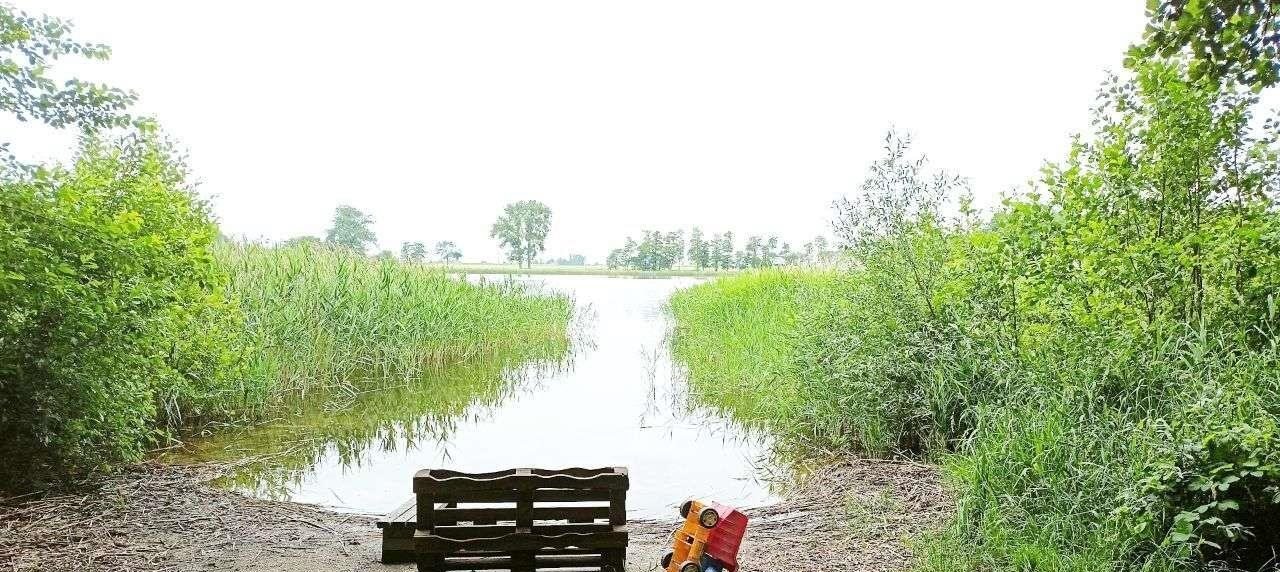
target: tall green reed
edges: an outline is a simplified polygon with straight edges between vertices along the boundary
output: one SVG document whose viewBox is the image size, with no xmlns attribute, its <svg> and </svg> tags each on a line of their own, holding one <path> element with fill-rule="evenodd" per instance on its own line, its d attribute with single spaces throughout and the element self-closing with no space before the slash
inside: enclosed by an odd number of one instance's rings
<svg viewBox="0 0 1280 572">
<path fill-rule="evenodd" d="M 244 326 L 237 336 L 240 371 L 232 384 L 187 396 L 178 409 L 189 418 L 231 418 L 256 416 L 315 392 L 352 394 L 362 389 L 403 383 L 450 364 L 498 357 L 545 356 L 549 348 L 566 349 L 573 301 L 563 296 L 537 293 L 511 282 L 474 284 L 437 270 L 390 260 L 372 259 L 349 251 L 304 245 L 277 249 L 258 245 L 220 244 L 214 255 L 229 277 L 225 295 L 239 308 Z"/>
</svg>

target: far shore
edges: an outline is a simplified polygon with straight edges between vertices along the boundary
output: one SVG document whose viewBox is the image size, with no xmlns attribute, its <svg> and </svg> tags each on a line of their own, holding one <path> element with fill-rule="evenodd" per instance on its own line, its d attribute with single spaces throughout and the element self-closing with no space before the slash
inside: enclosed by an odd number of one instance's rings
<svg viewBox="0 0 1280 572">
<path fill-rule="evenodd" d="M 583 275 L 606 276 L 657 277 L 712 277 L 736 274 L 738 270 L 724 270 L 700 269 L 689 267 L 652 271 L 618 268 L 611 268 L 601 265 L 570 265 L 536 264 L 531 267 L 522 267 L 512 264 L 461 263 L 447 264 L 437 264 L 430 265 L 450 273 L 467 274 L 550 275 Z"/>
</svg>

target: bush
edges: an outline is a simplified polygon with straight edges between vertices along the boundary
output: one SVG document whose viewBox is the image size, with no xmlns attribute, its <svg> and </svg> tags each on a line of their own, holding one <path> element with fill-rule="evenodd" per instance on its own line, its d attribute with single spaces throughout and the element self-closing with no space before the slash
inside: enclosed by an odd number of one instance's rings
<svg viewBox="0 0 1280 572">
<path fill-rule="evenodd" d="M 1176 557 L 1235 564 L 1249 570 L 1259 570 L 1276 559 L 1275 549 L 1280 549 L 1280 529 L 1274 525 L 1280 521 L 1280 436 L 1277 432 L 1277 422 L 1258 405 L 1257 395 L 1245 387 L 1214 391 L 1184 409 L 1184 415 L 1158 422 L 1159 454 L 1142 468 L 1137 492 L 1140 496 L 1119 511 L 1132 519 L 1131 528 L 1137 537 L 1149 537 L 1150 545 L 1140 545 L 1139 551 L 1166 552 Z"/>
<path fill-rule="evenodd" d="M 206 206 L 185 185 L 183 168 L 160 142 L 146 135 L 114 140 L 86 138 L 71 169 L 43 169 L 6 175 L 0 201 L 0 424 L 6 437 L 0 441 L 0 487 L 10 488 L 80 473 L 115 462 L 139 458 L 153 434 L 159 396 L 170 388 L 190 384 L 210 384 L 226 372 L 217 366 L 228 354 L 226 343 L 215 334 L 226 317 L 218 291 L 224 279 L 212 260 L 210 248 L 217 234 Z"/>
<path fill-rule="evenodd" d="M 1047 166 L 1039 189 L 1006 200 L 988 221 L 977 221 L 950 175 L 925 173 L 923 159 L 909 158 L 906 142 L 891 136 L 855 202 L 841 202 L 837 229 L 851 258 L 847 275 L 822 279 L 823 295 L 770 303 L 793 310 L 781 333 L 760 333 L 785 348 L 757 384 L 793 397 L 771 422 L 800 443 L 869 453 L 931 456 L 945 465 L 960 508 L 952 525 L 925 544 L 925 570 L 1182 570 L 1274 566 L 1280 547 L 1279 405 L 1275 294 L 1280 290 L 1280 170 L 1274 121 L 1255 134 L 1252 113 L 1257 97 L 1188 80 L 1177 64 L 1146 63 L 1131 81 L 1112 80 L 1102 91 L 1093 139 L 1076 143 L 1064 164 Z M 677 310 L 676 357 L 688 340 L 713 340 L 697 307 Z M 679 293 L 676 298 L 706 304 L 706 293 L 734 291 L 728 278 Z M 732 355 L 741 351 L 728 339 L 699 348 L 699 355 Z M 710 360 L 688 361 L 693 379 L 717 379 L 696 371 Z M 699 394 L 714 400 L 722 394 L 713 388 Z M 943 216 L 954 205 L 960 217 Z"/>
</svg>

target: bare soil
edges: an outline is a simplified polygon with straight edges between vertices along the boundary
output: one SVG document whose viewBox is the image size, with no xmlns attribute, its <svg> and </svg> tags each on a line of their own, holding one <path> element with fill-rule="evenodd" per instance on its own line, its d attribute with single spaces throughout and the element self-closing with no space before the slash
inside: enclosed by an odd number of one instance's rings
<svg viewBox="0 0 1280 572">
<path fill-rule="evenodd" d="M 209 483 L 221 473 L 218 467 L 186 467 L 149 463 L 99 482 L 89 491 L 10 500 L 0 503 L 0 572 L 50 570 L 135 571 L 215 571 L 228 570 L 400 572 L 414 567 L 382 565 L 379 560 L 380 536 L 373 516 L 340 513 L 309 505 L 259 500 L 217 488 Z M 885 571 L 909 568 L 912 559 L 906 540 L 940 524 L 952 508 L 941 487 L 936 468 L 918 463 L 876 460 L 845 460 L 829 464 L 815 471 L 785 495 L 786 502 L 746 511 L 752 520 L 740 556 L 743 572 L 804 571 Z M 675 521 L 633 521 L 628 556 L 628 571 L 657 571 L 657 559 L 667 550 Z"/>
</svg>

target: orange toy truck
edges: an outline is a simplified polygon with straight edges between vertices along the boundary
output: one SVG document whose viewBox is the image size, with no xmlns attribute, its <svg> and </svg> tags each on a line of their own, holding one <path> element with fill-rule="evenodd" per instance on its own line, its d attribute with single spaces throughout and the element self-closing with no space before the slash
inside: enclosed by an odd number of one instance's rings
<svg viewBox="0 0 1280 572">
<path fill-rule="evenodd" d="M 672 550 L 662 557 L 661 566 L 667 572 L 737 572 L 737 553 L 745 533 L 748 519 L 744 514 L 732 507 L 713 502 L 709 504 L 690 499 L 681 505 L 680 514 L 684 519 L 680 528 L 674 533 Z"/>
</svg>

